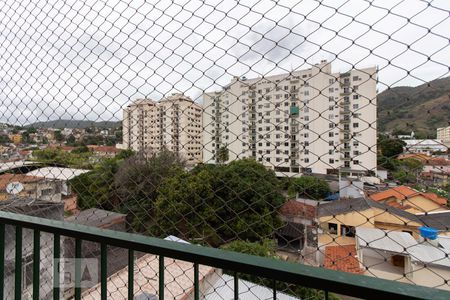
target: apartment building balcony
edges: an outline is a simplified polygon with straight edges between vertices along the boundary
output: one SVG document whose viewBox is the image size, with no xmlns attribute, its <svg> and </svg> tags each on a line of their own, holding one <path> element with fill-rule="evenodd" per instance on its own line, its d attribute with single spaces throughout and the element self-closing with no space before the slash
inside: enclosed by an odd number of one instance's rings
<svg viewBox="0 0 450 300">
<path fill-rule="evenodd" d="M 269 288 L 273 294 L 273 299 L 277 299 L 281 292 L 277 291 L 277 283 L 283 282 L 324 291 L 325 300 L 331 292 L 366 299 L 449 299 L 450 292 L 446 291 L 361 275 L 353 274 L 274 259 L 255 256 L 157 238 L 99 228 L 62 221 L 53 220 L 0 211 L 0 265 L 2 269 L 0 273 L 0 299 L 10 298 L 21 299 L 24 294 L 22 246 L 29 242 L 32 249 L 32 280 L 30 289 L 33 299 L 40 299 L 43 285 L 49 285 L 53 299 L 61 299 L 60 267 L 47 266 L 47 270 L 52 276 L 52 280 L 43 282 L 41 247 L 51 240 L 52 246 L 47 249 L 55 261 L 63 258 L 62 243 L 64 238 L 74 238 L 74 279 L 73 294 L 75 299 L 91 299 L 98 292 L 98 299 L 108 299 L 114 291 L 122 295 L 121 299 L 136 299 L 137 278 L 145 268 L 139 265 L 142 258 L 135 259 L 135 252 L 145 252 L 143 263 L 155 267 L 152 282 L 156 291 L 154 298 L 164 299 L 164 295 L 171 294 L 173 285 L 166 284 L 170 278 L 170 265 L 178 261 L 187 264 L 188 268 L 184 275 L 190 278 L 186 299 L 201 299 L 204 295 L 203 279 L 207 270 L 228 270 L 233 281 L 230 287 L 233 291 L 232 299 L 240 299 L 240 294 L 248 291 L 240 290 L 239 277 L 243 273 L 273 280 L 273 286 Z M 83 243 L 98 243 L 100 249 L 99 262 L 99 283 L 88 290 L 81 288 L 82 277 L 84 272 L 82 252 Z M 121 287 L 114 286 L 114 275 L 108 278 L 109 247 L 118 247 L 124 250 L 126 267 L 119 278 L 122 283 Z M 5 286 L 5 253 L 5 236 L 12 227 L 16 228 L 12 236 L 15 241 L 12 253 L 13 264 L 11 284 Z M 40 233 L 47 233 L 49 237 L 44 241 Z M 31 236 L 24 233 L 31 232 Z M 4 288 L 13 288 L 11 291 Z"/>
<path fill-rule="evenodd" d="M 350 121 L 350 118 L 341 118 L 340 121 L 340 123 L 346 124 L 350 123 L 351 119 Z"/>
<path fill-rule="evenodd" d="M 341 115 L 346 115 L 351 113 L 351 111 L 348 106 L 341 106 L 339 111 Z"/>
</svg>

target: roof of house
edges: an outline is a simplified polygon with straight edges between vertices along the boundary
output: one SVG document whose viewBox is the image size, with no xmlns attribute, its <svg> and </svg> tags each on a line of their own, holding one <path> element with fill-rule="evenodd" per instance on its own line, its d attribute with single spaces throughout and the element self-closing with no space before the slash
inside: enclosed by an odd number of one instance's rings
<svg viewBox="0 0 450 300">
<path fill-rule="evenodd" d="M 316 207 L 312 205 L 307 204 L 301 201 L 295 200 L 290 200 L 283 204 L 283 205 L 280 209 L 280 213 L 285 216 L 294 216 L 303 217 L 308 219 L 312 219 L 315 217 L 316 213 Z"/>
<path fill-rule="evenodd" d="M 43 179 L 39 177 L 31 176 L 23 174 L 3 174 L 1 175 L 0 176 L 0 191 L 1 191 L 5 190 L 8 184 L 12 182 L 28 183 L 41 181 Z"/>
<path fill-rule="evenodd" d="M 193 293 L 194 287 L 194 267 L 193 263 L 169 258 L 164 258 L 165 271 L 164 282 L 165 287 L 164 294 L 164 299 L 184 299 Z M 134 288 L 136 292 L 157 295 L 159 288 L 159 257 L 155 255 L 147 254 L 135 261 L 135 266 L 134 270 L 138 270 L 138 272 L 134 272 Z M 108 299 L 122 299 L 126 298 L 128 287 L 128 266 L 111 276 L 107 280 Z M 101 289 L 100 284 L 98 284 L 82 293 L 82 299 L 101 299 L 100 294 Z M 199 282 L 205 281 L 208 276 L 214 273 L 214 269 L 209 266 L 199 265 Z"/>
<path fill-rule="evenodd" d="M 122 221 L 123 221 L 127 215 L 95 208 L 90 209 L 84 210 L 76 214 L 66 218 L 65 220 L 69 222 L 91 226 L 105 228 Z"/>
<path fill-rule="evenodd" d="M 285 226 L 280 229 L 279 232 L 281 235 L 293 238 L 297 238 L 300 236 L 304 235 L 304 226 L 305 225 L 292 222 L 286 222 Z"/>
<path fill-rule="evenodd" d="M 405 200 L 412 197 L 420 195 L 440 205 L 446 205 L 448 200 L 433 193 L 426 193 L 420 192 L 416 190 L 406 186 L 399 186 L 389 189 L 373 194 L 369 196 L 372 200 L 378 201 L 382 201 L 386 200 L 390 198 L 394 198 L 398 200 Z"/>
<path fill-rule="evenodd" d="M 396 158 L 399 159 L 416 159 L 424 162 L 432 158 L 431 157 L 425 154 L 419 153 L 408 153 L 406 154 L 401 154 Z"/>
<path fill-rule="evenodd" d="M 336 270 L 351 273 L 359 274 L 363 272 L 359 265 L 359 262 L 356 256 L 356 248 L 354 244 L 352 245 L 344 245 L 330 246 L 326 246 L 325 249 L 324 267 L 328 269 Z"/>
<path fill-rule="evenodd" d="M 104 152 L 106 153 L 113 152 L 115 153 L 120 151 L 120 149 L 118 149 L 114 146 L 102 146 L 92 145 L 88 145 L 87 147 L 92 150 L 98 152 Z"/>
<path fill-rule="evenodd" d="M 396 253 L 411 257 L 411 260 L 423 264 L 432 264 L 446 267 L 450 267 L 450 259 L 448 255 L 450 251 L 444 247 L 440 247 L 432 245 L 427 242 L 419 243 L 408 233 L 395 231 L 388 231 L 375 228 L 366 228 L 358 227 L 356 230 L 356 237 L 359 245 L 364 248 L 368 248 L 376 250 L 385 251 Z"/>
<path fill-rule="evenodd" d="M 356 237 L 361 248 L 362 247 L 368 247 L 379 250 L 388 251 L 399 253 L 406 253 L 406 249 L 418 244 L 416 240 L 409 233 L 397 231 L 389 231 L 376 228 L 372 228 L 356 227 Z"/>
<path fill-rule="evenodd" d="M 449 231 L 450 229 L 450 211 L 445 211 L 441 212 L 436 212 L 417 215 L 421 222 L 427 226 L 430 227 L 440 230 Z"/>
<path fill-rule="evenodd" d="M 321 203 L 318 207 L 318 217 L 331 216 L 359 211 L 363 211 L 372 208 L 377 208 L 382 210 L 399 216 L 415 222 L 422 223 L 416 215 L 410 213 L 403 210 L 380 202 L 374 201 L 368 198 L 364 197 L 358 198 L 341 198 L 340 200 L 327 203 Z"/>
<path fill-rule="evenodd" d="M 229 275 L 223 274 L 216 280 L 206 292 L 203 299 L 208 300 L 215 300 L 234 299 L 234 278 Z M 239 291 L 239 299 L 244 300 L 273 299 L 273 290 L 267 287 L 256 284 L 245 280 L 239 279 L 238 283 Z M 292 300 L 299 299 L 281 292 L 277 290 L 276 299 L 285 300 Z"/>
<path fill-rule="evenodd" d="M 24 214 L 32 216 L 36 216 L 46 218 L 50 218 L 55 219 L 55 214 L 52 212 L 60 211 L 60 217 L 58 214 L 56 219 L 62 219 L 64 210 L 64 204 L 60 202 L 53 202 L 36 199 L 28 197 L 15 197 L 17 198 L 0 201 L 0 210 L 3 211 L 11 212 L 20 214 Z"/>
<path fill-rule="evenodd" d="M 442 266 L 446 267 L 450 267 L 450 259 L 449 257 L 450 251 L 444 248 L 437 247 L 426 242 L 425 243 L 416 245 L 411 247 L 406 250 L 410 256 L 412 261 L 418 262 L 420 263 L 429 265 L 429 264 Z"/>
<path fill-rule="evenodd" d="M 89 170 L 79 169 L 70 168 L 54 167 L 43 167 L 45 168 L 40 168 L 27 173 L 27 175 L 35 176 L 50 179 L 69 180 L 84 173 L 89 172 Z"/>
</svg>

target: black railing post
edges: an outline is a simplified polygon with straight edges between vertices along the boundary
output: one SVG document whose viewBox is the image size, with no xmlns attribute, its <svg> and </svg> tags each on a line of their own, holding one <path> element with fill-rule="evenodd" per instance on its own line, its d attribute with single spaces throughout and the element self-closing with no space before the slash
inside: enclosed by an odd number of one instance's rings
<svg viewBox="0 0 450 300">
<path fill-rule="evenodd" d="M 134 298 L 134 251 L 131 249 L 129 249 L 128 252 L 128 298 L 129 300 L 133 300 Z"/>
<path fill-rule="evenodd" d="M 19 300 L 21 299 L 22 291 L 22 227 L 20 226 L 16 226 L 15 229 L 15 281 L 14 288 L 15 300 Z"/>
<path fill-rule="evenodd" d="M 195 300 L 199 300 L 200 299 L 199 290 L 199 265 L 198 263 L 194 263 L 194 298 Z"/>
<path fill-rule="evenodd" d="M 272 284 L 273 286 L 273 299 L 276 300 L 277 298 L 277 291 L 276 282 L 277 284 L 276 280 L 273 280 Z"/>
<path fill-rule="evenodd" d="M 164 260 L 165 260 L 164 256 L 159 255 L 159 300 L 164 300 L 164 296 L 165 280 L 164 274 L 165 268 Z"/>
<path fill-rule="evenodd" d="M 101 245 L 101 298 L 102 300 L 106 300 L 107 298 L 107 246 L 104 242 Z"/>
<path fill-rule="evenodd" d="M 237 300 L 239 299 L 239 280 L 238 273 L 236 272 L 234 272 L 234 299 Z"/>
<path fill-rule="evenodd" d="M 5 224 L 1 223 L 0 226 L 0 299 L 4 299 L 4 275 L 5 267 L 4 269 L 5 263 L 5 256 L 4 258 L 5 252 Z"/>
<path fill-rule="evenodd" d="M 53 256 L 53 299 L 55 300 L 59 300 L 60 298 L 60 273 L 59 269 L 60 265 L 60 235 L 58 234 L 54 234 Z"/>
<path fill-rule="evenodd" d="M 39 294 L 40 296 L 40 231 L 38 230 L 34 230 L 33 247 L 33 300 L 38 300 L 40 299 Z"/>
<path fill-rule="evenodd" d="M 81 270 L 81 252 L 82 240 L 77 238 L 76 240 L 75 238 L 75 300 L 81 300 L 81 275 L 82 277 Z"/>
</svg>

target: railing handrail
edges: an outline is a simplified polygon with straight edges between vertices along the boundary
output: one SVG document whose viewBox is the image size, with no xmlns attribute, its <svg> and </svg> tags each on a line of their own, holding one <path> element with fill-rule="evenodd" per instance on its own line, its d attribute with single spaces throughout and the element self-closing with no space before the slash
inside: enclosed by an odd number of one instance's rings
<svg viewBox="0 0 450 300">
<path fill-rule="evenodd" d="M 435 288 L 431 288 L 382 279 L 362 275 L 358 275 L 267 258 L 207 247 L 181 243 L 135 234 L 104 229 L 83 225 L 0 211 L 0 224 L 13 225 L 74 238 L 96 242 L 166 257 L 233 271 L 241 273 L 251 274 L 276 280 L 300 285 L 306 287 L 329 291 L 341 294 L 358 296 L 368 299 L 377 299 L 388 296 L 398 299 L 450 299 L 450 292 Z"/>
</svg>

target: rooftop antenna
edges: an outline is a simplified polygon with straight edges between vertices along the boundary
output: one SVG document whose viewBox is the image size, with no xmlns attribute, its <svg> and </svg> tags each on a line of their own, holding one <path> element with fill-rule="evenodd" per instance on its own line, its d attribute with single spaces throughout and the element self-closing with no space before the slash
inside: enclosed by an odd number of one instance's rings
<svg viewBox="0 0 450 300">
<path fill-rule="evenodd" d="M 19 182 L 11 182 L 7 185 L 6 190 L 6 191 L 8 194 L 15 195 L 19 194 L 24 188 L 24 186 Z"/>
</svg>

